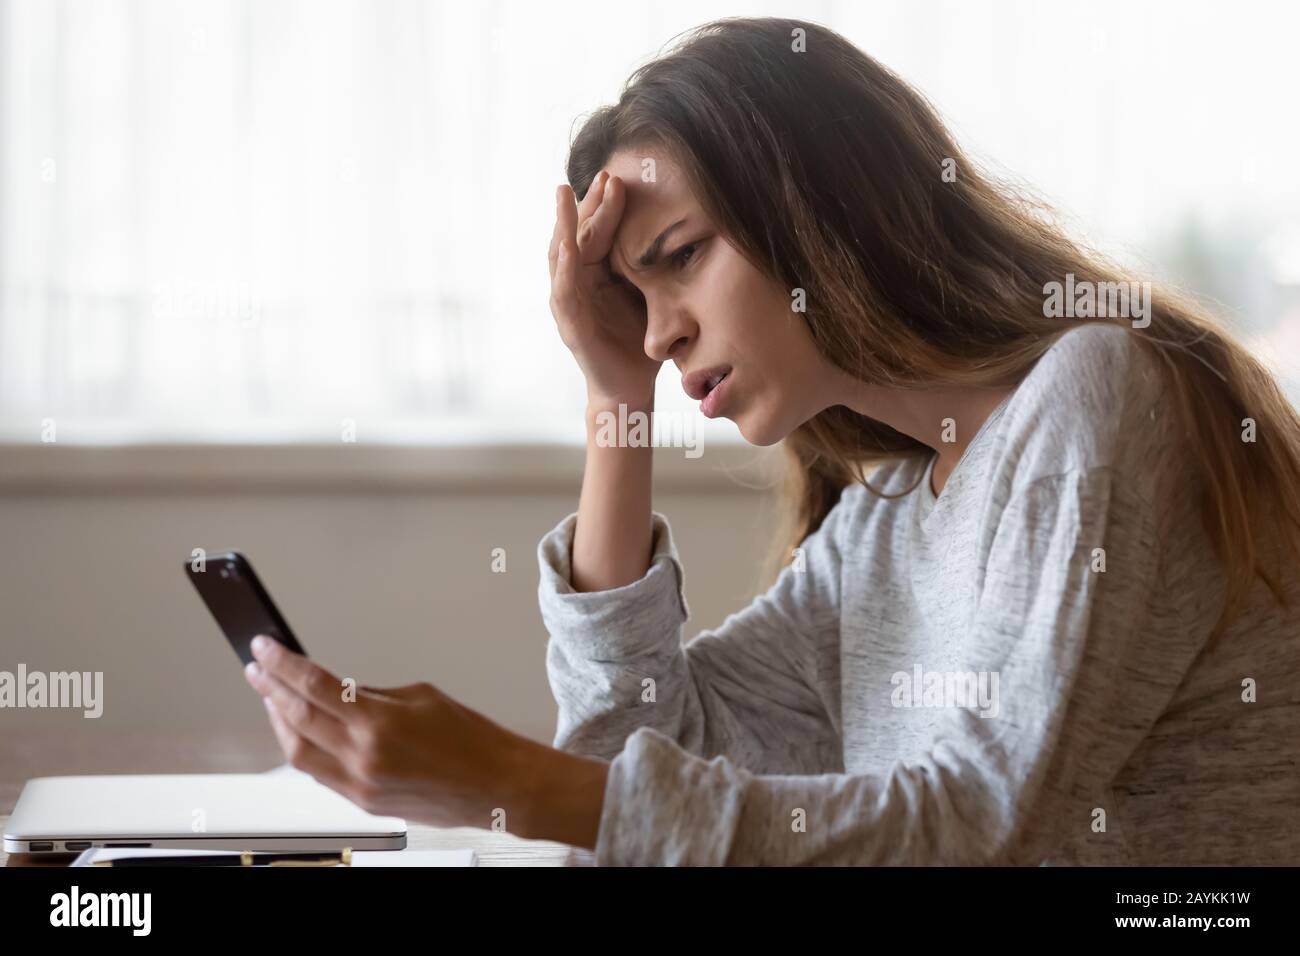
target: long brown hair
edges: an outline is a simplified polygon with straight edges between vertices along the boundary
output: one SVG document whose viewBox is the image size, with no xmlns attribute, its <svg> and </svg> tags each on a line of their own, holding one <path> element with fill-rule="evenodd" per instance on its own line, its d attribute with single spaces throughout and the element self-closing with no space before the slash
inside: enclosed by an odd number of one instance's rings
<svg viewBox="0 0 1300 956">
<path fill-rule="evenodd" d="M 894 387 L 1003 386 L 1017 384 L 1059 337 L 1079 324 L 1045 316 L 1044 288 L 1068 275 L 1095 283 L 1129 281 L 1112 262 L 1066 237 L 1045 205 L 980 170 L 959 149 L 931 105 L 905 82 L 835 32 L 810 22 L 776 18 L 727 18 L 695 28 L 670 51 L 634 71 L 616 102 L 589 115 L 571 145 L 566 175 L 579 198 L 616 150 L 660 148 L 680 163 L 697 199 L 732 244 L 765 275 L 806 294 L 808 327 L 822 355 L 861 380 Z M 1257 575 L 1283 603 L 1286 559 L 1300 563 L 1300 418 L 1269 372 L 1189 296 L 1156 290 L 1150 300 L 1150 325 L 1140 332 L 1122 324 L 1160 358 L 1203 478 L 1200 516 L 1226 576 L 1225 604 L 1214 633 L 1220 633 L 1246 602 Z M 927 445 L 838 405 L 818 414 L 783 440 L 790 462 L 786 491 L 788 518 L 779 538 L 774 571 L 822 521 L 851 482 L 867 483 L 865 469 L 884 460 L 933 454 Z M 1238 439 L 1244 417 L 1254 418 L 1260 438 L 1252 445 Z"/>
</svg>

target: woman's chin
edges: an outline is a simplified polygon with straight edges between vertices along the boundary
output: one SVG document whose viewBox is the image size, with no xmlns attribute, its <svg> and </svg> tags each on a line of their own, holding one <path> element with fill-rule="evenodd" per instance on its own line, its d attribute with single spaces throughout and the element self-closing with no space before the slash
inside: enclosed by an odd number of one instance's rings
<svg viewBox="0 0 1300 956">
<path fill-rule="evenodd" d="M 785 438 L 787 433 L 774 422 L 763 420 L 755 422 L 744 416 L 733 419 L 746 442 L 757 447 L 767 447 L 776 444 Z"/>
</svg>

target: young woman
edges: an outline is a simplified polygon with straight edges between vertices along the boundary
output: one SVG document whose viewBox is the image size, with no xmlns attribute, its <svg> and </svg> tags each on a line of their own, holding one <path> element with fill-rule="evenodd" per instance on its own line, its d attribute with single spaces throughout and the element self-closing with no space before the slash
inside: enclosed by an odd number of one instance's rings
<svg viewBox="0 0 1300 956">
<path fill-rule="evenodd" d="M 505 809 L 513 832 L 594 847 L 599 863 L 799 864 L 978 863 L 1280 864 L 1300 862 L 1300 586 L 1300 420 L 1266 371 L 1189 300 L 1149 287 L 1076 244 L 966 160 L 920 95 L 837 34 L 805 22 L 761 18 L 710 23 L 632 77 L 617 104 L 594 113 L 573 142 L 551 247 L 552 312 L 588 383 L 589 450 L 579 506 L 539 543 L 541 611 L 550 634 L 548 670 L 561 713 L 555 750 L 521 740 L 425 686 L 364 693 L 359 705 L 338 704 L 331 675 L 285 653 L 249 679 L 281 707 L 272 719 L 292 760 L 372 810 L 435 822 L 484 826 L 493 806 Z M 653 413 L 656 373 L 671 360 L 705 415 L 729 417 L 752 444 L 785 443 L 792 463 L 792 521 L 775 584 L 749 606 L 683 646 L 684 575 L 665 516 L 651 510 L 651 450 L 597 441 L 599 414 L 623 407 Z"/>
</svg>

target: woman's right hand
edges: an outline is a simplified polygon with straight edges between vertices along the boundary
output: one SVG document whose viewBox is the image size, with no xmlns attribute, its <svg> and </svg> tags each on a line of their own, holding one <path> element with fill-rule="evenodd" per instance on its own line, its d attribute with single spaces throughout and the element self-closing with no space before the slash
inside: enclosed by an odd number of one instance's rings
<svg viewBox="0 0 1300 956">
<path fill-rule="evenodd" d="M 595 178 L 581 203 L 576 205 L 573 190 L 566 184 L 557 188 L 557 217 L 549 254 L 552 287 L 550 305 L 562 340 L 572 352 L 586 378 L 589 406 L 615 409 L 620 402 L 641 409 L 649 408 L 661 362 L 646 355 L 644 348 L 647 320 L 644 301 L 633 287 L 612 280 L 608 259 L 626 199 L 626 188 L 619 179 L 603 171 Z"/>
</svg>

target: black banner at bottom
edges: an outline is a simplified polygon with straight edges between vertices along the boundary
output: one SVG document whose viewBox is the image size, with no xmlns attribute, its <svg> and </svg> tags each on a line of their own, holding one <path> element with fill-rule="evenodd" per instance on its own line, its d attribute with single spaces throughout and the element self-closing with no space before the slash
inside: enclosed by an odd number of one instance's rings
<svg viewBox="0 0 1300 956">
<path fill-rule="evenodd" d="M 781 869 L 704 870 L 560 868 L 555 870 L 478 868 L 99 868 L 9 868 L 0 877 L 0 931 L 6 944 L 34 937 L 129 944 L 154 939 L 200 942 L 369 942 L 418 936 L 436 946 L 442 933 L 472 928 L 494 937 L 527 935 L 540 945 L 537 931 L 589 934 L 599 928 L 604 943 L 622 938 L 660 944 L 679 933 L 697 940 L 711 929 L 729 940 L 783 931 L 816 939 L 832 928 L 869 938 L 910 938 L 920 947 L 970 932 L 977 938 L 1014 940 L 1018 932 L 1052 931 L 1062 938 L 1206 939 L 1221 943 L 1283 933 L 1293 925 L 1298 869 L 1215 868 Z"/>
</svg>

